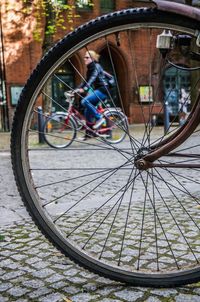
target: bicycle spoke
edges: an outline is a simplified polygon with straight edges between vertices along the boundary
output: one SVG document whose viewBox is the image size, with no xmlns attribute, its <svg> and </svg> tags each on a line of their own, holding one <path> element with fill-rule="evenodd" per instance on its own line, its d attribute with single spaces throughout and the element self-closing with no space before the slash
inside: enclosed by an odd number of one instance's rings
<svg viewBox="0 0 200 302">
<path fill-rule="evenodd" d="M 123 186 L 119 189 L 109 198 L 99 207 L 86 218 L 81 224 L 76 226 L 68 235 L 68 237 L 76 230 L 92 217 L 93 215 L 99 211 L 106 205 L 116 196 L 117 196 L 118 193 L 122 192 L 120 196 L 115 204 L 113 208 L 118 204 L 118 202 L 122 200 L 122 197 L 124 194 L 125 193 L 121 191 L 125 189 L 126 187 L 127 189 L 127 184 Z M 130 186 L 133 181 L 132 179 L 128 185 Z"/>
</svg>

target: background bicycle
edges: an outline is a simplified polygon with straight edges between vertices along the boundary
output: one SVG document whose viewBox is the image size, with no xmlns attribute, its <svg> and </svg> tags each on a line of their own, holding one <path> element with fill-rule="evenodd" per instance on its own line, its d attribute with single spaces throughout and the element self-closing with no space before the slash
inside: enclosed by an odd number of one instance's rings
<svg viewBox="0 0 200 302">
<path fill-rule="evenodd" d="M 199 91 L 199 82 L 200 11 L 166 1 L 156 1 L 152 8 L 130 9 L 104 16 L 88 23 L 67 36 L 53 48 L 40 63 L 32 75 L 23 91 L 14 120 L 12 138 L 12 158 L 16 179 L 23 199 L 34 220 L 46 236 L 63 252 L 81 265 L 106 277 L 136 285 L 151 286 L 171 286 L 194 282 L 200 279 L 200 218 L 199 214 L 200 194 L 200 161 L 199 118 L 200 114 Z M 131 125 L 126 131 L 126 138 L 119 144 L 112 144 L 103 139 L 100 143 L 90 143 L 74 144 L 66 148 L 47 148 L 32 143 L 38 133 L 37 124 L 37 108 L 40 103 L 50 108 L 60 105 L 56 96 L 52 97 L 51 84 L 55 78 L 68 89 L 74 88 L 59 77 L 59 72 L 66 64 L 73 69 L 77 83 L 84 79 L 85 71 L 80 63 L 84 53 L 98 45 L 104 47 L 117 82 L 117 96 L 122 112 L 126 115 L 126 104 L 124 100 L 126 93 L 124 82 L 133 87 L 132 101 L 136 110 L 132 113 L 140 117 L 141 123 Z M 174 116 L 167 129 L 152 125 L 152 113 L 163 113 L 168 97 L 167 91 L 172 89 L 169 68 L 186 68 L 187 76 L 181 85 L 188 83 L 188 72 L 190 76 L 190 85 L 189 94 L 192 108 L 183 126 L 179 126 Z M 123 72 L 114 65 L 116 47 L 120 51 L 122 63 L 124 55 L 130 63 Z M 123 53 L 121 48 L 125 43 L 129 52 Z M 130 76 L 128 71 L 131 67 L 135 76 Z M 165 76 L 167 90 L 163 86 L 163 76 Z M 118 81 L 118 73 L 125 81 Z M 137 43 L 141 35 L 143 43 Z M 43 179 L 48 174 L 48 183 Z M 179 116 L 179 107 L 175 115 Z"/>
<path fill-rule="evenodd" d="M 94 123 L 89 123 L 85 118 L 74 106 L 75 99 L 75 95 L 73 91 L 65 92 L 66 101 L 69 105 L 67 112 L 58 112 L 54 113 L 47 118 L 44 124 L 43 132 L 45 140 L 49 146 L 57 148 L 64 148 L 69 146 L 73 141 L 78 139 L 78 134 L 84 139 L 83 135 L 87 132 L 88 138 L 96 137 L 96 141 L 100 143 L 102 138 L 109 143 L 118 143 L 122 141 L 125 137 L 128 130 L 128 122 L 127 118 L 123 113 L 120 108 L 113 108 L 109 107 L 104 109 L 100 103 L 98 109 L 105 118 L 105 122 L 99 129 L 95 130 L 92 128 Z"/>
</svg>

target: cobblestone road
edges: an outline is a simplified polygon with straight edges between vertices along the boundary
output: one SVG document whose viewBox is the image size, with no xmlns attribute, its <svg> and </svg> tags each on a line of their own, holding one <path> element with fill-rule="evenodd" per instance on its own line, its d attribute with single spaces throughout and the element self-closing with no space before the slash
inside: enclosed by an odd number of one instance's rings
<svg viewBox="0 0 200 302">
<path fill-rule="evenodd" d="M 200 302 L 200 283 L 177 288 L 163 289 L 143 288 L 126 286 L 126 285 L 108 280 L 90 273 L 85 270 L 80 268 L 58 252 L 55 248 L 50 245 L 37 229 L 26 212 L 19 196 L 14 182 L 10 164 L 10 156 L 8 152 L 1 152 L 0 155 L 0 262 L 0 302 L 9 301 L 16 301 L 20 302 L 31 301 L 44 301 L 51 302 L 55 301 L 82 302 L 89 301 L 116 302 L 121 301 L 170 302 L 174 301 L 179 302 Z"/>
</svg>

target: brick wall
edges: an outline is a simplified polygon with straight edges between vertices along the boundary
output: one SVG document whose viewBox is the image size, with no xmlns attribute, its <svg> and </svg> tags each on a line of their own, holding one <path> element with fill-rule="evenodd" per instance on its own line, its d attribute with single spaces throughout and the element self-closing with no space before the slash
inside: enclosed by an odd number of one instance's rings
<svg viewBox="0 0 200 302">
<path fill-rule="evenodd" d="M 41 44 L 35 41 L 32 36 L 32 31 L 35 20 L 30 17 L 23 16 L 19 5 L 13 16 L 13 12 L 9 15 L 6 11 L 5 4 L 6 0 L 2 0 L 2 7 L 3 19 L 2 17 L 5 50 L 6 66 L 6 75 L 10 121 L 12 118 L 14 107 L 11 103 L 11 96 L 10 92 L 12 86 L 23 86 L 25 83 L 31 72 L 35 67 L 40 59 L 42 54 Z M 116 69 L 120 80 L 120 86 L 123 104 L 127 114 L 129 117 L 131 122 L 142 122 L 141 113 L 139 113 L 139 108 L 136 104 L 139 99 L 138 85 L 144 85 L 149 82 L 148 75 L 148 61 L 151 55 L 153 61 L 155 57 L 153 51 L 150 55 L 146 48 L 142 56 L 140 54 L 141 45 L 145 48 L 145 44 L 148 40 L 148 32 L 142 32 L 139 34 L 133 32 L 131 35 L 131 43 L 134 43 L 134 55 L 137 59 L 133 65 L 130 53 L 130 42 L 126 37 L 122 35 L 121 40 L 121 46 L 117 49 L 115 40 L 110 41 L 113 45 L 113 55 L 118 66 Z M 94 6 L 91 11 L 83 10 L 79 10 L 80 17 L 76 19 L 74 26 L 75 27 L 85 22 L 102 14 L 100 10 L 100 0 L 94 0 Z M 116 10 L 134 6 L 141 6 L 141 3 L 131 0 L 116 0 Z M 159 66 L 155 60 L 152 65 L 155 70 L 153 71 L 154 76 L 151 81 L 157 91 L 157 75 L 159 71 Z M 103 42 L 101 41 L 94 45 L 95 50 L 102 51 L 103 47 Z M 58 34 L 55 39 L 56 41 L 66 34 L 66 31 L 59 30 Z M 137 68 L 137 79 L 134 72 L 134 68 Z M 145 116 L 148 116 L 148 109 L 145 109 Z M 156 36 L 153 37 L 152 46 L 155 42 Z M 74 0 L 70 0 L 69 3 L 73 4 Z"/>
</svg>

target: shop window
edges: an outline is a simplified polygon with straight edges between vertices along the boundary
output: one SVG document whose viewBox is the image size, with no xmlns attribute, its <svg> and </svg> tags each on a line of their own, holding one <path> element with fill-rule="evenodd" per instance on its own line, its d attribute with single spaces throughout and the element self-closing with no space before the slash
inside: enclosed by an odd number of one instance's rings
<svg viewBox="0 0 200 302">
<path fill-rule="evenodd" d="M 102 13 L 110 12 L 115 10 L 115 1 L 113 0 L 100 0 L 100 8 Z"/>
<path fill-rule="evenodd" d="M 76 6 L 78 11 L 88 11 L 92 10 L 93 6 L 93 4 L 92 0 L 77 0 L 76 2 Z"/>
</svg>

